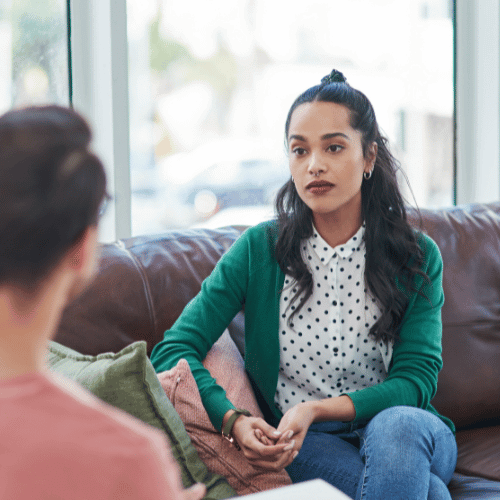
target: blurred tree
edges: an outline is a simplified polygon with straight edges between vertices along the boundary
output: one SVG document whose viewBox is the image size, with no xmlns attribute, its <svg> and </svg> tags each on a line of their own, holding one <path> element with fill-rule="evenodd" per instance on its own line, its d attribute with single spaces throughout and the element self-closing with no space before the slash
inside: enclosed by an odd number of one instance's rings
<svg viewBox="0 0 500 500">
<path fill-rule="evenodd" d="M 15 0 L 12 4 L 10 11 L 11 24 L 13 29 L 13 46 L 12 61 L 14 89 L 13 104 L 26 104 L 31 101 L 30 97 L 26 92 L 24 78 L 28 71 L 33 68 L 43 70 L 48 80 L 48 90 L 44 100 L 64 104 L 62 96 L 69 96 L 67 26 L 66 0 L 46 0 L 42 2 L 35 2 L 31 0 Z"/>
<path fill-rule="evenodd" d="M 158 15 L 151 25 L 149 32 L 149 48 L 150 66 L 153 71 L 161 72 L 165 72 L 171 63 L 179 60 L 192 61 L 192 57 L 187 48 L 175 41 L 175 40 L 163 38 L 160 32 L 161 11 L 159 11 Z"/>
<path fill-rule="evenodd" d="M 214 111 L 211 115 L 213 119 L 208 126 L 215 127 L 220 132 L 225 132 L 227 113 L 223 111 L 228 108 L 238 82 L 238 66 L 234 56 L 222 40 L 219 40 L 217 53 L 208 59 L 202 60 L 194 57 L 186 47 L 174 39 L 164 37 L 160 30 L 162 11 L 160 7 L 157 18 L 151 23 L 149 34 L 150 51 L 150 66 L 152 70 L 158 73 L 161 81 L 160 87 L 172 89 L 186 84 L 193 81 L 205 81 L 213 88 L 215 96 Z"/>
</svg>

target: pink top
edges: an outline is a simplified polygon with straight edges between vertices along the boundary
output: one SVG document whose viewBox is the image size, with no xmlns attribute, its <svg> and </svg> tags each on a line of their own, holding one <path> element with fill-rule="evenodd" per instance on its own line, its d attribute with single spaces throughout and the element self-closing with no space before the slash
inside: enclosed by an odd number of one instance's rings
<svg viewBox="0 0 500 500">
<path fill-rule="evenodd" d="M 102 402 L 72 381 L 52 373 L 31 373 L 0 382 L 0 500 L 8 500 L 49 500 L 97 500 L 182 499 L 182 487 L 178 467 L 168 450 L 165 437 L 161 432 L 146 425 L 125 413 Z"/>
</svg>

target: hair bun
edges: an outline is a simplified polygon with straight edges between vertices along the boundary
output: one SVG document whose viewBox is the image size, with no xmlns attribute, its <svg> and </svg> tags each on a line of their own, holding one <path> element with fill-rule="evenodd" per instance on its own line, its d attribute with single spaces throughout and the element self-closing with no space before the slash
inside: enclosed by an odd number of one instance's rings
<svg viewBox="0 0 500 500">
<path fill-rule="evenodd" d="M 347 81 L 344 75 L 339 71 L 335 69 L 333 69 L 330 74 L 326 76 L 321 79 L 321 84 L 326 85 L 333 83 L 347 83 Z"/>
</svg>

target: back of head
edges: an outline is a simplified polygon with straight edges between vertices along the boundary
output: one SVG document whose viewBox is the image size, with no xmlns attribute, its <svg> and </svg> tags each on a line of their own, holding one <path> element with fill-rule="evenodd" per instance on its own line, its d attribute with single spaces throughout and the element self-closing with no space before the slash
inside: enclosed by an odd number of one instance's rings
<svg viewBox="0 0 500 500">
<path fill-rule="evenodd" d="M 102 162 L 89 150 L 91 131 L 84 119 L 71 109 L 55 106 L 42 106 L 11 111 L 0 117 L 0 235 L 0 284 L 14 284 L 28 291 L 33 290 L 56 266 L 72 245 L 78 241 L 88 227 L 97 224 L 100 206 L 106 195 L 106 179 Z"/>
</svg>

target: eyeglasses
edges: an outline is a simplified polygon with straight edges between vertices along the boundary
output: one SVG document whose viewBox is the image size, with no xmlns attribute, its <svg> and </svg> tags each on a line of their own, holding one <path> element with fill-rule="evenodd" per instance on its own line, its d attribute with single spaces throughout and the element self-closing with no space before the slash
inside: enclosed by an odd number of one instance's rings
<svg viewBox="0 0 500 500">
<path fill-rule="evenodd" d="M 113 197 L 107 193 L 105 195 L 98 211 L 98 218 L 101 219 L 104 215 L 110 203 L 113 199 Z"/>
</svg>

